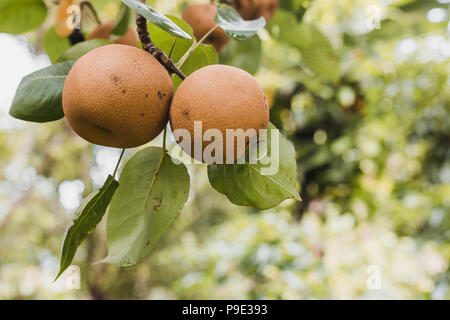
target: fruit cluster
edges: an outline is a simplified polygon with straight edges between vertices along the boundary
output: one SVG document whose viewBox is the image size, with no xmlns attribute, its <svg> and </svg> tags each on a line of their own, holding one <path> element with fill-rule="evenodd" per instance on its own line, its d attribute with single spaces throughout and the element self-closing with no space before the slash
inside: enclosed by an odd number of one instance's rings
<svg viewBox="0 0 450 320">
<path fill-rule="evenodd" d="M 152 140 L 162 132 L 170 118 L 171 130 L 186 129 L 194 138 L 194 121 L 201 121 L 204 130 L 217 129 L 225 136 L 227 129 L 257 130 L 266 128 L 269 120 L 269 110 L 263 91 L 255 79 L 245 71 L 231 66 L 221 65 L 212 65 L 199 69 L 186 78 L 175 93 L 171 79 L 167 71 L 153 56 L 142 50 L 131 46 L 116 44 L 111 44 L 94 49 L 79 59 L 71 69 L 66 79 L 63 91 L 63 105 L 64 113 L 70 125 L 76 133 L 86 140 L 95 144 L 119 148 L 130 148 L 139 146 Z M 182 149 L 192 156 L 192 146 Z M 203 149 L 207 144 L 203 141 Z"/>
<path fill-rule="evenodd" d="M 68 122 L 75 132 L 89 142 L 100 145 L 119 148 L 130 148 L 139 146 L 152 140 L 160 134 L 170 119 L 171 131 L 182 129 L 189 131 L 191 137 L 195 137 L 194 122 L 201 122 L 203 130 L 216 129 L 223 135 L 224 156 L 230 141 L 226 141 L 226 131 L 242 129 L 245 133 L 250 129 L 256 131 L 267 128 L 269 120 L 269 110 L 264 93 L 257 81 L 249 73 L 234 67 L 223 65 L 214 65 L 201 68 L 187 77 L 179 87 L 175 94 L 171 78 L 163 66 L 151 55 L 139 48 L 135 32 L 130 28 L 123 36 L 115 40 L 115 44 L 99 47 L 82 56 L 73 66 L 66 79 L 63 91 L 63 110 Z M 216 5 L 212 4 L 199 4 L 187 8 L 182 17 L 193 27 L 195 37 L 200 40 L 215 24 Z M 243 17 L 254 18 L 254 15 L 262 15 L 269 19 L 278 5 L 278 0 L 271 1 L 234 1 L 233 5 Z M 219 50 L 228 42 L 228 38 L 222 29 L 216 28 L 205 41 Z M 109 38 L 115 22 L 108 22 L 97 27 L 87 38 Z M 179 144 L 185 152 L 201 161 L 193 152 L 194 145 L 197 141 L 192 140 L 191 144 Z M 202 140 L 200 144 L 204 150 L 208 143 Z M 234 160 L 241 155 L 235 149 Z"/>
</svg>

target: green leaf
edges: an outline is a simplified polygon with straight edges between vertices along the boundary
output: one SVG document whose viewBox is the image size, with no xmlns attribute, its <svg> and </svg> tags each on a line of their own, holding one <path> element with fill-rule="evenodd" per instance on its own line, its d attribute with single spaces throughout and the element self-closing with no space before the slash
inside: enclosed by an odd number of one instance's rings
<svg viewBox="0 0 450 320">
<path fill-rule="evenodd" d="M 153 43 L 159 48 L 168 54 L 171 50 L 174 39 L 176 42 L 172 51 L 171 57 L 173 61 L 178 61 L 191 46 L 194 42 L 194 40 L 179 39 L 163 31 L 151 23 L 148 23 L 149 32 L 151 35 Z M 218 54 L 212 46 L 200 44 L 190 55 L 181 68 L 181 71 L 187 76 L 193 72 L 205 66 L 218 63 Z M 189 35 L 193 36 L 193 31 L 189 24 L 182 20 L 182 19 L 175 16 L 167 16 L 173 21 Z M 174 87 L 177 88 L 182 81 L 177 77 L 173 77 Z"/>
<path fill-rule="evenodd" d="M 152 41 L 155 39 L 160 41 L 162 40 L 171 42 L 176 39 L 177 40 L 177 44 L 182 43 L 186 43 L 191 44 L 194 40 L 194 35 L 192 27 L 188 23 L 177 16 L 171 15 L 167 15 L 168 18 L 175 23 L 186 33 L 192 38 L 190 39 L 181 39 L 170 34 L 166 32 L 152 23 L 148 21 L 148 28 L 151 35 Z"/>
<path fill-rule="evenodd" d="M 119 180 L 120 186 L 111 203 L 107 223 L 107 239 L 109 254 L 102 262 L 110 263 L 120 266 L 131 266 L 137 264 L 149 253 L 161 236 L 173 222 L 179 214 L 188 198 L 190 181 L 186 167 L 182 164 L 175 165 L 167 154 L 157 147 L 149 147 L 138 152 L 125 164 Z"/>
<path fill-rule="evenodd" d="M 314 1 L 306 0 L 282 0 L 284 1 L 280 1 L 280 5 L 279 9 L 282 9 L 288 11 L 293 14 L 296 18 L 297 21 L 301 21 L 308 8 L 310 7 L 313 2 Z"/>
<path fill-rule="evenodd" d="M 242 18 L 236 10 L 230 6 L 225 4 L 220 4 L 217 9 L 217 14 L 215 20 L 217 24 L 224 30 L 227 35 L 236 40 L 246 40 L 250 38 L 259 30 L 265 27 L 266 23 L 264 16 L 254 20 L 243 20 Z"/>
<path fill-rule="evenodd" d="M 129 24 L 130 18 L 130 11 L 129 7 L 122 3 L 118 14 L 115 20 L 115 23 L 113 28 L 111 32 L 111 34 L 117 36 L 121 36 L 125 34 L 127 32 Z"/>
<path fill-rule="evenodd" d="M 208 45 L 204 45 L 200 44 L 190 55 L 188 59 L 184 62 L 180 69 L 187 76 L 188 76 L 195 71 L 205 66 L 219 63 L 218 62 L 218 58 L 217 51 L 212 46 Z M 173 78 L 175 88 L 178 88 L 182 81 L 178 76 Z"/>
<path fill-rule="evenodd" d="M 280 41 L 282 41 L 294 46 L 300 45 L 302 40 L 298 36 L 293 30 L 299 25 L 294 14 L 286 10 L 278 9 L 272 19 L 267 26 L 266 30 L 267 29 L 273 37 Z"/>
<path fill-rule="evenodd" d="M 83 241 L 96 227 L 104 215 L 119 184 L 110 174 L 101 188 L 94 191 L 85 198 L 76 213 L 72 224 L 66 233 L 62 250 L 60 265 L 60 270 L 55 280 L 70 266 L 77 249 Z"/>
<path fill-rule="evenodd" d="M 278 10 L 274 17 L 267 28 L 273 37 L 278 40 L 286 43 L 296 48 L 301 52 L 304 65 L 313 73 L 320 78 L 334 82 L 338 81 L 340 65 L 338 57 L 327 37 L 318 29 L 314 25 L 303 23 L 301 24 L 297 23 L 295 16 L 291 13 L 284 10 Z"/>
<path fill-rule="evenodd" d="M 78 59 L 90 51 L 97 48 L 105 45 L 112 44 L 112 42 L 108 40 L 104 39 L 91 39 L 93 40 L 89 40 L 81 42 L 70 48 L 61 55 L 56 61 L 61 62 L 71 60 Z"/>
<path fill-rule="evenodd" d="M 71 46 L 70 42 L 67 37 L 62 38 L 58 36 L 56 32 L 54 27 L 50 27 L 46 33 L 44 40 L 44 48 L 52 63 L 56 63 L 57 59 Z"/>
<path fill-rule="evenodd" d="M 251 74 L 255 74 L 259 68 L 262 54 L 262 48 L 260 39 L 256 34 L 247 41 L 233 41 L 222 50 L 220 57 L 220 63 L 234 66 L 244 70 Z"/>
<path fill-rule="evenodd" d="M 135 11 L 157 26 L 173 36 L 178 37 L 184 39 L 192 39 L 192 37 L 184 31 L 168 18 L 153 8 L 147 5 L 135 0 L 122 0 L 122 2 Z"/>
<path fill-rule="evenodd" d="M 42 0 L 0 0 L 0 33 L 2 32 L 14 34 L 17 34 L 32 30 L 40 26 L 45 20 L 47 13 L 47 8 L 45 4 Z"/>
<path fill-rule="evenodd" d="M 22 79 L 16 92 L 9 112 L 11 116 L 22 120 L 36 122 L 45 122 L 57 120 L 64 116 L 62 105 L 62 93 L 65 80 L 68 73 L 76 60 L 72 60 L 66 62 L 55 64 L 27 75 Z"/>
<path fill-rule="evenodd" d="M 334 82 L 338 81 L 340 65 L 337 55 L 328 39 L 323 35 L 321 31 L 312 25 L 302 23 L 296 30 L 297 35 L 301 41 L 298 46 L 301 52 L 304 63 L 312 72 L 321 77 Z"/>
<path fill-rule="evenodd" d="M 208 175 L 211 185 L 219 192 L 227 196 L 230 201 L 235 204 L 245 206 L 251 206 L 260 209 L 268 209 L 277 205 L 285 199 L 292 198 L 301 201 L 300 197 L 296 189 L 297 171 L 295 155 L 288 141 L 279 132 L 274 125 L 270 123 L 268 127 L 267 142 L 267 151 L 266 155 L 253 164 L 247 161 L 243 164 L 211 165 L 208 166 Z M 275 139 L 273 145 L 271 142 L 273 134 L 272 130 L 276 130 L 279 135 L 279 140 Z M 269 175 L 266 171 L 272 164 L 274 169 Z M 273 158 L 269 164 L 264 162 L 269 160 L 271 156 Z M 279 155 L 278 162 L 275 156 L 277 151 Z"/>
</svg>

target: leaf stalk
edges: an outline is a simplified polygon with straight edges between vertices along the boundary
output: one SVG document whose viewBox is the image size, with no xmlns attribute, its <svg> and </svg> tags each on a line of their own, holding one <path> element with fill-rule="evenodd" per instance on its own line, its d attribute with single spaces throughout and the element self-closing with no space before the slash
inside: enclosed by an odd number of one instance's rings
<svg viewBox="0 0 450 320">
<path fill-rule="evenodd" d="M 179 69 L 189 57 L 196 48 L 208 38 L 208 36 L 218 28 L 218 25 L 216 25 L 208 31 L 199 41 L 195 41 L 193 44 L 180 59 L 177 63 L 176 65 Z"/>
<path fill-rule="evenodd" d="M 115 179 L 117 171 L 123 156 L 125 151 L 125 148 L 123 148 L 121 152 L 120 156 L 118 160 L 114 171 L 112 177 L 113 175 L 114 180 Z"/>
</svg>

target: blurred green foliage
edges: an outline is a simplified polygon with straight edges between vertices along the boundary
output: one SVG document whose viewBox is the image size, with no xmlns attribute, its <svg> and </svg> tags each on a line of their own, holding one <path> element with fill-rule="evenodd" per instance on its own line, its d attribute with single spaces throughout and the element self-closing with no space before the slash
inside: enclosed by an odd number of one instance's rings
<svg viewBox="0 0 450 320">
<path fill-rule="evenodd" d="M 54 284 L 64 231 L 72 217 L 72 211 L 65 209 L 60 202 L 64 183 L 80 180 L 84 185 L 83 196 L 95 187 L 93 176 L 102 165 L 103 148 L 94 147 L 72 133 L 63 120 L 43 125 L 31 123 L 16 129 L 0 131 L 0 299 L 21 298 L 128 298 L 255 299 L 382 298 L 449 299 L 450 217 L 450 116 L 448 14 L 443 21 L 432 23 L 427 17 L 431 9 L 445 6 L 435 1 L 399 1 L 386 6 L 376 1 L 287 0 L 267 28 L 247 43 L 231 43 L 220 56 L 220 62 L 236 65 L 253 73 L 264 88 L 271 106 L 271 121 L 284 132 L 295 148 L 299 170 L 298 176 L 303 202 L 286 201 L 276 208 L 264 211 L 234 205 L 210 187 L 205 166 L 190 166 L 191 192 L 186 208 L 145 261 L 134 268 L 121 269 L 105 264 L 92 264 L 106 256 L 105 221 L 82 245 L 74 260 L 81 270 L 81 290 L 68 289 L 64 275 Z M 119 1 L 92 1 L 102 20 L 114 18 L 119 8 Z M 189 1 L 154 1 L 147 2 L 165 13 L 179 15 Z M 374 4 L 380 7 L 381 29 L 367 30 L 367 8 Z M 381 289 L 368 289 L 367 266 L 378 266 L 381 273 Z M 29 41 L 41 49 L 46 28 L 27 34 Z M 315 30 L 308 37 L 303 30 Z"/>
</svg>

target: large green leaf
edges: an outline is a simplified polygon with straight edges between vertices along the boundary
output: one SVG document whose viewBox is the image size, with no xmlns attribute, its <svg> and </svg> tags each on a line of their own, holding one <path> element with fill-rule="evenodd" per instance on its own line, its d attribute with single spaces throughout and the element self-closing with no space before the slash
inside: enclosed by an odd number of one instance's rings
<svg viewBox="0 0 450 320">
<path fill-rule="evenodd" d="M 67 50 L 69 49 L 71 45 L 67 37 L 62 38 L 58 36 L 56 32 L 54 27 L 50 27 L 46 33 L 44 40 L 44 48 L 52 63 L 55 63 L 60 56 Z"/>
<path fill-rule="evenodd" d="M 268 142 L 266 155 L 254 163 L 247 161 L 243 164 L 211 165 L 208 166 L 208 175 L 211 185 L 219 192 L 226 195 L 230 201 L 237 205 L 250 206 L 260 209 L 267 209 L 276 206 L 285 199 L 292 198 L 301 201 L 300 197 L 296 189 L 297 172 L 295 155 L 289 143 L 279 132 L 274 125 L 269 124 L 267 138 Z M 279 139 L 272 144 L 271 142 L 273 133 L 272 129 L 278 133 Z M 269 174 L 263 170 L 268 169 L 271 164 L 275 170 Z M 279 155 L 278 162 L 274 156 L 277 151 Z M 271 158 L 268 157 L 273 157 L 270 164 L 264 163 Z"/>
<path fill-rule="evenodd" d="M 107 223 L 107 238 L 109 254 L 102 262 L 112 263 L 119 266 L 131 266 L 136 264 L 144 258 L 151 250 L 162 235 L 178 216 L 188 198 L 190 181 L 187 169 L 183 164 L 175 165 L 167 154 L 157 147 L 149 147 L 138 152 L 125 164 L 119 180 L 120 185 L 111 203 Z"/>
<path fill-rule="evenodd" d="M 119 184 L 110 174 L 101 188 L 94 191 L 85 198 L 76 213 L 72 224 L 66 233 L 62 250 L 60 265 L 60 269 L 56 279 L 70 266 L 77 249 L 83 241 L 96 227 L 104 215 Z"/>
<path fill-rule="evenodd" d="M 220 26 L 225 32 L 229 36 L 233 39 L 238 40 L 246 40 L 250 38 L 259 30 L 265 27 L 266 22 L 263 16 L 255 20 L 244 20 L 235 9 L 230 6 L 226 4 L 220 4 L 217 9 L 217 14 L 215 20 L 216 24 Z"/>
<path fill-rule="evenodd" d="M 14 117 L 22 120 L 36 122 L 45 122 L 57 120 L 64 116 L 62 105 L 62 93 L 65 80 L 68 73 L 76 60 L 72 60 L 53 65 L 29 74 L 22 79 L 16 92 L 9 113 Z"/>
<path fill-rule="evenodd" d="M 152 41 L 159 48 L 168 54 L 172 50 L 171 59 L 177 62 L 193 44 L 194 40 L 179 39 L 163 31 L 149 22 L 148 26 Z M 187 76 L 193 72 L 205 66 L 218 63 L 218 56 L 216 51 L 212 46 L 200 44 L 191 54 L 187 60 L 184 63 L 180 69 Z M 193 36 L 192 28 L 183 20 L 175 16 L 167 16 L 173 21 L 189 35 Z M 178 87 L 182 80 L 177 77 L 173 77 L 175 90 Z M 171 47 L 176 39 L 176 42 L 173 48 Z"/>
<path fill-rule="evenodd" d="M 122 0 L 122 2 L 135 11 L 160 28 L 172 35 L 184 39 L 192 39 L 192 37 L 181 29 L 180 27 L 168 18 L 159 12 L 155 9 L 147 5 L 135 0 Z"/>
<path fill-rule="evenodd" d="M 81 42 L 70 48 L 61 55 L 56 61 L 61 62 L 71 60 L 78 59 L 90 51 L 97 48 L 105 45 L 112 44 L 112 42 L 108 40 L 104 39 L 91 39 L 93 40 L 89 40 Z"/>
<path fill-rule="evenodd" d="M 127 32 L 129 24 L 130 18 L 130 8 L 124 4 L 122 3 L 118 14 L 115 20 L 115 23 L 113 28 L 111 32 L 112 35 L 119 36 L 123 35 Z"/>
<path fill-rule="evenodd" d="M 244 70 L 251 74 L 255 74 L 259 68 L 262 52 L 261 39 L 256 35 L 246 41 L 233 41 L 222 50 L 220 57 L 220 63 L 234 66 Z"/>
<path fill-rule="evenodd" d="M 0 33 L 2 32 L 14 34 L 22 33 L 39 27 L 44 21 L 47 14 L 47 8 L 45 4 L 42 0 L 0 0 Z"/>
</svg>

